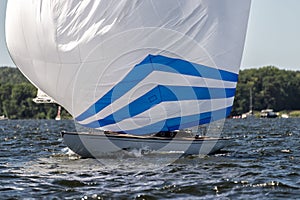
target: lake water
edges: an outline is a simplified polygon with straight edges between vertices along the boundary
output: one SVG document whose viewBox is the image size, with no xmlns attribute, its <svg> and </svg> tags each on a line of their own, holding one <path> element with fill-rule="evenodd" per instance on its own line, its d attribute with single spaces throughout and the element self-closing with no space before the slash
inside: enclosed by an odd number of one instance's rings
<svg viewBox="0 0 300 200">
<path fill-rule="evenodd" d="M 75 131 L 73 121 L 64 120 L 60 121 L 48 120 L 14 120 L 0 121 L 0 199 L 136 199 L 285 199 L 300 199 L 300 119 L 256 119 L 250 120 L 232 119 L 226 121 L 223 136 L 233 137 L 233 142 L 220 153 L 207 156 L 192 156 L 181 158 L 174 162 L 164 166 L 158 166 L 146 160 L 162 161 L 169 159 L 170 155 L 143 155 L 138 152 L 133 152 L 129 155 L 114 155 L 100 160 L 94 159 L 81 159 L 70 152 L 63 143 L 60 134 L 62 130 Z"/>
</svg>

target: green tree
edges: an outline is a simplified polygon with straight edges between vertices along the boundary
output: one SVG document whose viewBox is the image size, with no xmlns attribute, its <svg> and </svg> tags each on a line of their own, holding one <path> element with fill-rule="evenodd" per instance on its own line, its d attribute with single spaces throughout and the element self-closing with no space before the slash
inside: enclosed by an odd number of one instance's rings
<svg viewBox="0 0 300 200">
<path fill-rule="evenodd" d="M 260 110 L 268 108 L 272 108 L 276 111 L 285 110 L 300 110 L 300 104 L 296 102 L 298 102 L 300 98 L 300 71 L 292 71 L 280 70 L 273 66 L 267 66 L 257 69 L 252 69 L 244 70 L 240 71 L 239 75 L 239 79 L 236 92 L 236 96 L 232 113 L 233 115 L 240 114 L 247 112 L 249 108 L 250 103 L 249 92 L 251 88 L 253 99 L 253 108 L 256 110 Z"/>
<path fill-rule="evenodd" d="M 57 104 L 36 104 L 31 100 L 36 96 L 37 90 L 20 72 L 17 68 L 1 67 L 0 70 L 0 115 L 5 115 L 12 119 L 26 119 L 30 118 L 39 119 L 54 119 L 56 115 L 57 111 Z M 71 116 L 62 108 L 63 118 L 71 118 Z"/>
</svg>

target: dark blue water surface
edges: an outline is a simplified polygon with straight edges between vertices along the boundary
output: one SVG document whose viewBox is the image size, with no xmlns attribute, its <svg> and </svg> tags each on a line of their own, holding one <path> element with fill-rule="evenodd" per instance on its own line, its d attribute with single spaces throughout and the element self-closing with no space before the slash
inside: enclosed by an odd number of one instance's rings
<svg viewBox="0 0 300 200">
<path fill-rule="evenodd" d="M 60 134 L 62 130 L 75 131 L 73 121 L 64 120 L 60 121 L 48 120 L 5 120 L 0 122 L 0 199 L 151 199 L 300 199 L 300 119 L 291 119 L 255 119 L 251 120 L 235 119 L 227 120 L 223 132 L 223 136 L 233 137 L 232 143 L 218 154 L 206 156 L 192 156 L 181 158 L 171 163 L 158 166 L 158 162 L 164 163 L 173 155 L 163 154 L 148 154 L 144 155 L 137 151 L 130 154 L 123 154 L 111 155 L 100 160 L 94 159 L 82 159 L 69 151 L 63 143 Z"/>
</svg>

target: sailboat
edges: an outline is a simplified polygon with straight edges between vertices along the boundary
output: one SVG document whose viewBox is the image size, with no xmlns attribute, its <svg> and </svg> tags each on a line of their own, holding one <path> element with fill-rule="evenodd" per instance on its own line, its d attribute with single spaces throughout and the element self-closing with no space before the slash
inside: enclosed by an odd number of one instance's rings
<svg viewBox="0 0 300 200">
<path fill-rule="evenodd" d="M 7 120 L 8 118 L 4 115 L 0 115 L 0 120 Z"/>
<path fill-rule="evenodd" d="M 245 118 L 250 119 L 256 118 L 255 117 L 253 111 L 253 103 L 251 102 L 253 102 L 252 98 L 253 100 L 252 94 L 252 90 L 250 87 L 249 94 L 250 94 L 249 101 L 250 102 L 249 105 L 249 111 L 246 113 L 242 114 L 242 118 L 245 119 Z"/>
<path fill-rule="evenodd" d="M 61 120 L 61 106 L 59 105 L 58 107 L 57 114 L 55 118 L 55 120 Z"/>
<path fill-rule="evenodd" d="M 57 102 L 51 97 L 41 90 L 42 89 L 36 88 L 38 89 L 37 91 L 37 95 L 34 99 L 33 97 L 33 102 L 37 103 L 38 104 L 46 104 L 51 103 L 56 104 Z M 61 107 L 62 106 L 58 105 L 57 114 L 55 118 L 55 120 L 61 120 Z"/>
<path fill-rule="evenodd" d="M 138 148 L 167 152 L 179 151 L 185 154 L 202 154 L 211 153 L 221 149 L 228 140 L 224 138 L 194 135 L 190 137 L 192 130 L 200 125 L 210 125 L 224 120 L 231 112 L 245 40 L 251 0 L 187 0 L 183 1 L 165 0 L 140 1 L 136 0 L 123 0 L 117 1 L 101 0 L 97 1 L 57 0 L 45 1 L 41 0 L 29 1 L 9 0 L 7 5 L 6 22 L 6 40 L 11 57 L 24 75 L 36 86 L 48 94 L 71 114 L 79 127 L 77 133 L 63 132 L 63 138 L 66 145 L 75 152 L 84 157 L 97 157 L 103 153 Z"/>
<path fill-rule="evenodd" d="M 46 93 L 39 89 L 37 91 L 37 96 L 31 100 L 34 100 L 32 101 L 38 104 L 47 103 L 56 103 L 53 98 L 52 98 L 46 94 Z"/>
</svg>

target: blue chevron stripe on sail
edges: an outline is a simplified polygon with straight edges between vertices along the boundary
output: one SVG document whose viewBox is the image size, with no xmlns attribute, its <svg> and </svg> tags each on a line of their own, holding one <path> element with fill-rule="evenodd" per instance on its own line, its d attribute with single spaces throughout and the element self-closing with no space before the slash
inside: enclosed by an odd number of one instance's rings
<svg viewBox="0 0 300 200">
<path fill-rule="evenodd" d="M 224 81 L 237 82 L 238 78 L 237 74 L 223 70 L 213 68 L 179 59 L 171 58 L 159 55 L 148 55 L 141 63 L 137 65 L 129 72 L 125 78 L 118 83 L 109 91 L 102 97 L 98 100 L 85 111 L 74 119 L 78 121 L 82 121 L 96 114 L 106 107 L 110 105 L 129 91 L 136 85 L 142 81 L 146 77 L 150 74 L 155 71 L 161 71 L 193 76 L 206 78 L 220 80 Z"/>
<path fill-rule="evenodd" d="M 144 95 L 115 112 L 108 116 L 102 119 L 97 120 L 83 125 L 89 127 L 96 126 L 100 127 L 108 125 L 117 123 L 125 119 L 131 118 L 141 113 L 146 111 L 156 105 L 163 102 L 164 102 L 191 100 L 220 99 L 229 98 L 235 96 L 235 88 L 205 88 L 199 87 L 177 86 L 158 86 L 153 89 Z"/>
<path fill-rule="evenodd" d="M 206 112 L 198 114 L 178 117 L 165 119 L 155 123 L 149 125 L 134 129 L 128 130 L 124 130 L 120 131 L 129 134 L 141 135 L 146 134 L 153 133 L 153 130 L 164 131 L 172 131 L 181 129 L 188 128 L 199 125 L 205 124 L 226 118 L 230 114 L 232 107 L 233 106 L 230 106 L 225 108 L 216 110 L 210 112 Z M 90 128 L 98 128 L 102 127 L 97 122 L 93 122 L 95 123 L 89 125 Z"/>
<path fill-rule="evenodd" d="M 168 119 L 160 121 L 160 122 L 136 129 L 128 130 L 124 130 L 123 132 L 125 133 L 139 135 L 153 133 L 153 130 L 157 130 L 160 126 L 159 130 L 164 131 L 171 131 L 183 129 L 204 124 L 206 124 L 226 118 L 230 114 L 232 107 L 232 106 L 229 107 L 209 112 L 201 113 L 196 115 L 192 115 L 173 118 Z"/>
</svg>

